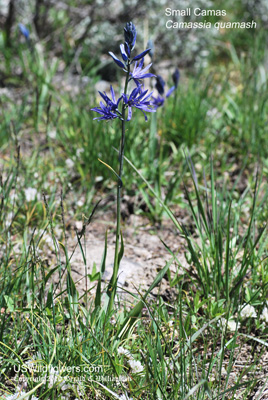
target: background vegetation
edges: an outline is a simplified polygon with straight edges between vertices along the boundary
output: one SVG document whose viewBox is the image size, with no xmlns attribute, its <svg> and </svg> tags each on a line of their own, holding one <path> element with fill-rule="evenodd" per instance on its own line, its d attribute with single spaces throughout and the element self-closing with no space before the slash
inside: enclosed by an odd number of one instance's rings
<svg viewBox="0 0 268 400">
<path fill-rule="evenodd" d="M 267 399 L 268 268 L 267 255 L 267 138 L 268 85 L 267 80 L 267 1 L 193 1 L 191 7 L 227 9 L 227 21 L 257 21 L 257 30 L 166 30 L 165 7 L 179 7 L 162 1 L 56 1 L 8 1 L 0 0 L 0 143 L 1 147 L 0 204 L 0 366 L 0 399 L 236 399 Z M 158 278 L 167 280 L 171 300 L 167 300 L 160 291 L 158 296 L 131 295 L 132 289 L 128 287 L 131 302 L 119 300 L 111 315 L 106 314 L 102 296 L 107 240 L 104 236 L 102 270 L 88 271 L 85 249 L 87 227 L 96 211 L 105 221 L 107 212 L 115 210 L 115 181 L 98 157 L 117 170 L 120 122 L 98 123 L 90 109 L 99 102 L 97 90 L 109 90 L 111 81 L 119 91 L 122 84 L 107 51 L 118 53 L 124 25 L 132 19 L 138 29 L 137 46 L 141 51 L 150 38 L 154 43 L 153 72 L 164 77 L 169 88 L 172 84 L 171 76 L 176 66 L 181 70 L 179 88 L 147 122 L 137 111 L 127 129 L 124 190 L 128 211 L 124 216 L 126 226 L 130 223 L 129 214 L 140 214 L 153 232 L 161 236 L 161 226 L 166 223 L 174 233 L 174 243 L 163 243 L 171 254 Z M 72 252 L 76 245 L 84 257 L 84 275 L 88 276 L 88 290 L 82 295 L 72 277 Z M 130 309 L 142 299 L 141 312 L 135 322 L 128 319 Z M 26 40 L 17 27 L 22 22 L 30 31 L 30 40 Z M 81 221 L 81 233 L 72 229 L 76 221 Z M 180 2 L 180 9 L 188 7 L 189 1 Z M 171 250 L 178 240 L 177 251 Z M 168 269 L 175 265 L 175 274 Z M 183 251 L 185 264 L 179 256 Z"/>
</svg>

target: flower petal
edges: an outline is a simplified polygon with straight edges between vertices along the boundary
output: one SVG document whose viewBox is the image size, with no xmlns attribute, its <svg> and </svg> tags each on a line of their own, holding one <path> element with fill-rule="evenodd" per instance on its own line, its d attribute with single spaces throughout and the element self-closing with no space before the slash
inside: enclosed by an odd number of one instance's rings
<svg viewBox="0 0 268 400">
<path fill-rule="evenodd" d="M 142 73 L 142 76 L 138 79 L 142 79 L 151 77 L 155 77 L 155 75 L 151 73 L 148 73 L 143 75 Z"/>
<path fill-rule="evenodd" d="M 100 95 L 104 100 L 106 102 L 108 98 L 105 92 L 103 93 L 99 91 L 98 91 Z"/>
<path fill-rule="evenodd" d="M 168 91 L 166 95 L 167 98 L 171 95 L 176 88 L 175 86 L 172 86 Z"/>
<path fill-rule="evenodd" d="M 128 110 L 128 116 L 127 121 L 131 120 L 132 116 L 132 109 L 129 105 Z"/>
<path fill-rule="evenodd" d="M 131 53 L 129 45 L 126 41 L 124 44 L 126 54 L 127 54 L 129 58 L 130 56 L 130 51 Z"/>
<path fill-rule="evenodd" d="M 144 63 L 144 59 L 143 57 L 139 63 L 137 68 L 140 69 L 142 69 Z M 135 67 L 136 69 L 137 62 L 135 63 Z"/>
<path fill-rule="evenodd" d="M 121 68 L 125 68 L 125 65 L 113 54 L 115 53 L 109 52 L 109 54 L 113 59 L 117 65 Z"/>
<path fill-rule="evenodd" d="M 149 64 L 144 68 L 142 72 L 144 72 L 148 70 L 152 65 L 152 63 Z"/>
<path fill-rule="evenodd" d="M 132 62 L 135 61 L 139 60 L 144 57 L 145 57 L 145 55 L 149 53 L 151 49 L 148 49 L 144 51 L 138 55 L 133 58 Z"/>
<path fill-rule="evenodd" d="M 110 87 L 111 95 L 113 102 L 116 103 L 115 95 L 114 90 L 112 86 L 112 84 Z"/>
<path fill-rule="evenodd" d="M 125 48 L 124 44 L 121 44 L 120 46 L 120 50 L 123 60 L 126 61 L 128 60 L 128 56 L 125 50 Z"/>
</svg>

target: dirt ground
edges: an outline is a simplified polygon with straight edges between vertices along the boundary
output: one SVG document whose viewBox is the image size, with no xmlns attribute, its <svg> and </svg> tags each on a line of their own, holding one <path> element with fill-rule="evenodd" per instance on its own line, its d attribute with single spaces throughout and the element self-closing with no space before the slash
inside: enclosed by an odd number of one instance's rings
<svg viewBox="0 0 268 400">
<path fill-rule="evenodd" d="M 183 240 L 179 235 L 171 221 L 165 220 L 157 230 L 145 217 L 132 214 L 122 223 L 122 229 L 124 244 L 124 255 L 120 265 L 118 280 L 118 293 L 123 294 L 124 289 L 134 293 L 148 289 L 159 271 L 165 266 L 172 256 L 162 242 L 163 241 L 171 250 L 177 254 L 177 258 L 182 266 L 187 267 L 188 265 L 185 258 L 184 251 Z M 99 271 L 104 250 L 105 236 L 107 230 L 107 249 L 106 268 L 103 277 L 103 282 L 108 282 L 112 275 L 115 244 L 115 214 L 111 211 L 104 214 L 102 213 L 96 215 L 91 223 L 87 226 L 85 236 L 82 240 L 87 267 L 87 273 L 91 273 L 94 262 Z M 79 246 L 77 246 L 71 259 L 71 263 L 74 281 L 78 281 L 77 286 L 81 296 L 86 289 L 85 271 L 85 263 Z M 160 292 L 164 297 L 168 298 L 171 294 L 170 286 L 166 276 L 164 278 L 159 287 L 154 290 L 155 294 Z M 173 262 L 170 268 L 172 276 L 182 271 L 176 262 Z M 76 222 L 74 227 L 81 231 L 82 227 L 82 222 Z M 71 250 L 73 251 L 76 237 L 72 234 L 74 242 Z"/>
</svg>

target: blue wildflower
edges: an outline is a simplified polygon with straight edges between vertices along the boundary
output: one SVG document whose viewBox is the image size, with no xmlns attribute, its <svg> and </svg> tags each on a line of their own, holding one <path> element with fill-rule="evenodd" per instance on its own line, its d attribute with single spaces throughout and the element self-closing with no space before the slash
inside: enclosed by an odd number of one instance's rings
<svg viewBox="0 0 268 400">
<path fill-rule="evenodd" d="M 151 63 L 146 67 L 143 70 L 142 68 L 144 63 L 144 59 L 143 57 L 139 64 L 136 62 L 132 73 L 130 73 L 131 77 L 130 79 L 133 79 L 138 87 L 140 85 L 139 80 L 142 79 L 151 77 L 155 77 L 155 75 L 150 73 L 146 73 L 151 66 L 153 64 Z"/>
<path fill-rule="evenodd" d="M 152 106 L 150 99 L 152 92 L 148 94 L 147 95 L 148 90 L 143 90 L 140 85 L 134 89 L 129 96 L 125 94 L 123 94 L 123 96 L 124 104 L 128 106 L 128 116 L 127 121 L 131 120 L 132 116 L 132 107 L 134 107 L 139 109 L 143 112 L 146 122 L 148 119 L 146 115 L 145 112 L 154 112 L 156 111 Z"/>
<path fill-rule="evenodd" d="M 153 97 L 152 95 L 152 98 L 151 105 L 156 109 L 164 105 L 165 99 L 165 98 L 159 95 L 157 97 Z"/>
<path fill-rule="evenodd" d="M 153 98 L 153 104 L 154 104 L 156 108 L 161 106 L 164 104 L 165 98 L 167 98 L 177 89 L 180 77 L 180 74 L 178 69 L 176 67 L 176 69 L 172 75 L 172 79 L 174 83 L 174 85 L 169 89 L 164 98 L 164 90 L 165 82 L 161 76 L 157 76 L 156 80 L 157 80 L 156 84 L 155 86 L 158 91 L 160 95 L 156 98 Z M 161 97 L 162 95 L 163 97 L 163 98 Z"/>
<path fill-rule="evenodd" d="M 165 92 L 165 82 L 163 78 L 159 75 L 157 76 L 156 77 L 156 82 L 155 87 L 157 90 L 159 94 L 157 97 L 152 97 L 152 104 L 155 108 L 156 109 L 162 106 L 164 106 L 163 105 L 165 101 L 164 90 Z"/>
<path fill-rule="evenodd" d="M 90 109 L 102 115 L 101 116 L 93 119 L 104 120 L 110 120 L 121 117 L 121 113 L 118 108 L 120 102 L 122 98 L 122 95 L 116 102 L 115 94 L 112 86 L 110 87 L 111 95 L 111 100 L 104 91 L 104 93 L 99 92 L 99 93 L 104 100 L 106 104 L 106 106 L 101 100 L 100 103 L 100 107 L 97 107 Z"/>
<path fill-rule="evenodd" d="M 30 37 L 30 33 L 29 31 L 24 24 L 20 23 L 19 22 L 18 26 L 21 33 L 25 38 L 28 41 Z"/>
<path fill-rule="evenodd" d="M 131 21 L 125 25 L 124 31 L 125 43 L 120 45 L 120 51 L 122 60 L 117 57 L 113 52 L 109 52 L 109 55 L 113 58 L 114 62 L 128 74 L 127 78 L 129 82 L 132 78 L 137 86 L 129 95 L 126 94 L 128 81 L 126 82 L 125 93 L 116 101 L 112 85 L 111 88 L 111 99 L 105 92 L 100 94 L 104 102 L 100 101 L 100 107 L 93 108 L 92 110 L 100 114 L 101 116 L 94 119 L 103 120 L 111 120 L 116 118 L 125 119 L 125 111 L 128 107 L 128 115 L 127 120 L 129 121 L 132 116 L 132 106 L 139 109 L 143 112 L 146 121 L 148 119 L 144 112 L 155 112 L 155 109 L 152 105 L 150 100 L 152 93 L 148 94 L 148 91 L 141 88 L 141 81 L 145 78 L 155 77 L 156 76 L 148 71 L 152 64 L 150 64 L 143 69 L 144 61 L 144 57 L 151 51 L 150 47 L 131 59 L 131 52 L 134 48 L 137 34 L 135 26 Z M 119 111 L 118 107 L 122 97 L 124 102 L 122 112 Z M 130 72 L 130 68 L 133 61 L 135 64 L 132 72 Z"/>
</svg>

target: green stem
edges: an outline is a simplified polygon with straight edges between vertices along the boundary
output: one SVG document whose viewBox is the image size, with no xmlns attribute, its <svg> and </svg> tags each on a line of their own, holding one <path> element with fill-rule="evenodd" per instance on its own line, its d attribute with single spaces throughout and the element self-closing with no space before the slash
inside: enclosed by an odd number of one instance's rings
<svg viewBox="0 0 268 400">
<path fill-rule="evenodd" d="M 171 117 L 172 122 L 175 115 L 175 110 L 177 102 L 177 93 L 178 89 L 179 88 L 175 89 L 175 93 L 173 105 Z"/>
<path fill-rule="evenodd" d="M 114 259 L 114 264 L 112 277 L 108 286 L 107 293 L 109 297 L 109 301 L 108 305 L 107 316 L 111 312 L 113 307 L 117 286 L 117 279 L 119 268 L 120 261 L 119 258 L 119 245 L 120 237 L 121 215 L 121 198 L 122 186 L 121 181 L 122 183 L 123 163 L 124 157 L 125 135 L 125 124 L 126 120 L 125 116 L 126 112 L 126 106 L 127 105 L 123 104 L 122 109 L 122 127 L 121 140 L 119 154 L 119 171 L 118 175 L 120 179 L 117 184 L 117 210 L 116 235 L 116 239 Z M 127 68 L 127 73 L 126 77 L 124 90 L 124 94 L 127 94 L 128 83 L 129 79 L 130 71 L 130 61 L 128 61 Z"/>
</svg>

